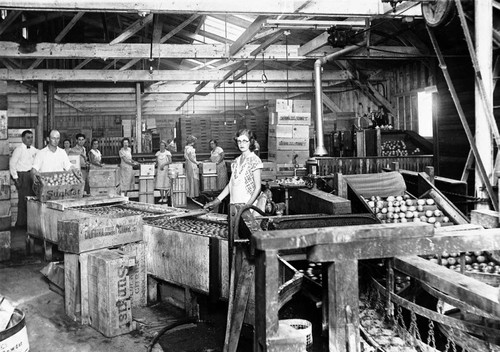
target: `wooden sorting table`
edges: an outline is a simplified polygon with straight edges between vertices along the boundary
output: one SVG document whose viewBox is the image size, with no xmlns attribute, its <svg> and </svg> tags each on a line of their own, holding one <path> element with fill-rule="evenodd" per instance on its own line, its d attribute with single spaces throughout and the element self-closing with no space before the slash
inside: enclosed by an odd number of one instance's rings
<svg viewBox="0 0 500 352">
<path fill-rule="evenodd" d="M 362 259 L 388 258 L 397 257 L 396 267 L 406 273 L 433 284 L 448 293 L 454 293 L 471 304 L 500 315 L 500 304 L 498 300 L 498 290 L 466 276 L 453 272 L 443 274 L 443 268 L 414 256 L 439 253 L 443 251 L 458 252 L 500 249 L 500 229 L 473 229 L 465 231 L 451 227 L 435 233 L 432 225 L 421 223 L 367 225 L 323 228 L 319 229 L 303 229 L 292 231 L 282 230 L 256 233 L 251 240 L 256 252 L 255 286 L 256 298 L 255 352 L 273 351 L 275 346 L 284 340 L 280 328 L 278 316 L 278 274 L 277 253 L 281 250 L 303 248 L 307 250 L 308 260 L 323 263 L 323 282 L 327 283 L 323 297 L 323 321 L 328 330 L 329 351 L 341 352 L 348 351 L 360 351 L 358 299 L 358 261 Z M 352 314 L 352 320 L 346 319 L 348 306 Z M 442 281 L 442 275 L 453 275 L 451 279 Z M 454 280 L 456 275 L 460 275 L 460 281 Z M 353 331 L 353 335 L 346 332 Z"/>
</svg>

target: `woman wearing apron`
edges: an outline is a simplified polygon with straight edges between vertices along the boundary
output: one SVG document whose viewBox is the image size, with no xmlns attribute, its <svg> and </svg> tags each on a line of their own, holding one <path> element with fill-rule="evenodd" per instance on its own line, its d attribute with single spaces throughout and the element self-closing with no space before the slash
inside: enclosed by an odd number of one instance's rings
<svg viewBox="0 0 500 352">
<path fill-rule="evenodd" d="M 127 191 L 135 189 L 134 188 L 135 183 L 133 166 L 140 164 L 132 159 L 131 149 L 129 146 L 130 142 L 129 138 L 124 138 L 122 141 L 122 147 L 119 152 L 120 160 L 121 158 L 120 170 L 120 174 L 121 184 L 120 182 L 121 192 L 122 196 L 126 195 Z"/>
</svg>

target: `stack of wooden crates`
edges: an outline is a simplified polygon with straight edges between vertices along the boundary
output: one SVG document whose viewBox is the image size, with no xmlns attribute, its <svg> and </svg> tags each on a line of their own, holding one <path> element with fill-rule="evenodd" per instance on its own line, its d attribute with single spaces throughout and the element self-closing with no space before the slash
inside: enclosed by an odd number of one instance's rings
<svg viewBox="0 0 500 352">
<path fill-rule="evenodd" d="M 3 139 L 0 144 L 6 144 L 6 148 L 1 148 L 5 154 L 0 154 L 0 261 L 10 259 L 11 235 L 10 229 L 11 225 L 11 186 L 9 166 L 8 141 Z M 14 185 L 15 194 L 16 208 L 17 209 L 17 191 Z M 17 219 L 17 212 L 16 213 L 16 221 Z"/>
<path fill-rule="evenodd" d="M 139 185 L 139 201 L 146 203 L 154 204 L 155 174 L 155 164 L 140 164 Z"/>
<path fill-rule="evenodd" d="M 135 324 L 132 317 L 132 308 L 146 306 L 146 277 L 145 246 L 143 242 L 142 216 L 125 213 L 113 216 L 97 217 L 92 216 L 68 220 L 59 220 L 57 230 L 59 238 L 59 249 L 64 252 L 65 280 L 65 312 L 71 318 L 85 325 L 89 325 L 107 337 L 117 336 L 135 330 Z"/>
<path fill-rule="evenodd" d="M 208 191 L 217 191 L 217 178 L 216 163 L 212 162 L 203 162 L 200 169 L 201 183 L 201 191 L 207 192 Z"/>
<path fill-rule="evenodd" d="M 277 99 L 274 104 L 270 104 L 269 117 L 268 159 L 268 160 L 273 161 L 279 166 L 281 164 L 293 164 L 304 165 L 309 156 L 309 127 L 311 123 L 311 100 L 293 100 Z"/>
<path fill-rule="evenodd" d="M 169 175 L 173 174 L 176 176 L 171 179 L 172 185 L 172 192 L 171 196 L 172 200 L 172 207 L 187 207 L 186 182 L 186 178 L 184 170 L 184 166 L 183 163 L 173 163 L 169 165 Z"/>
<path fill-rule="evenodd" d="M 120 182 L 119 167 L 115 165 L 105 165 L 101 168 L 91 168 L 89 171 L 89 175 L 88 179 L 90 190 L 90 196 L 111 195 L 120 195 Z"/>
</svg>

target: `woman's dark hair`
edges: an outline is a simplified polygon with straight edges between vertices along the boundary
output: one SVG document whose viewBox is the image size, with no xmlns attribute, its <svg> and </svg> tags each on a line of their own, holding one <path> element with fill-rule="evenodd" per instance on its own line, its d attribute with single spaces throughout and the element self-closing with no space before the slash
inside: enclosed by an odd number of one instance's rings
<svg viewBox="0 0 500 352">
<path fill-rule="evenodd" d="M 91 145 L 90 143 L 91 146 L 91 148 L 94 143 L 95 142 L 100 142 L 98 140 L 94 138 L 93 140 L 92 138 Z"/>
<path fill-rule="evenodd" d="M 66 138 L 67 139 L 64 139 L 62 144 L 64 148 L 64 144 L 66 141 L 69 142 L 71 148 L 71 143 L 70 139 Z"/>
<path fill-rule="evenodd" d="M 211 139 L 209 142 L 209 145 L 212 141 L 217 147 L 218 145 L 218 141 L 215 139 Z"/>
<path fill-rule="evenodd" d="M 249 139 L 250 143 L 249 146 L 249 150 L 253 152 L 255 149 L 255 142 L 256 138 L 254 132 L 248 129 L 240 129 L 236 134 L 236 135 L 234 138 L 234 142 L 235 142 L 237 147 L 238 147 L 237 138 L 242 135 L 246 135 Z"/>
<path fill-rule="evenodd" d="M 121 142 L 121 146 L 124 147 L 124 142 L 127 141 L 128 141 L 130 145 L 130 139 L 128 137 L 124 137 L 126 138 L 123 138 Z"/>
</svg>

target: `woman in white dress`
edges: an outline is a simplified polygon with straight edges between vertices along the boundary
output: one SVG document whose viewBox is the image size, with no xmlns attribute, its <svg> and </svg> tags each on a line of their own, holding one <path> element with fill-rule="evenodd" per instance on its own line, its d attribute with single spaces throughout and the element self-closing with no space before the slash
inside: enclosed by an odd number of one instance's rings
<svg viewBox="0 0 500 352">
<path fill-rule="evenodd" d="M 129 146 L 130 142 L 129 138 L 123 138 L 122 141 L 122 147 L 119 152 L 120 160 L 121 158 L 120 169 L 120 174 L 121 184 L 120 182 L 121 192 L 122 196 L 126 195 L 127 191 L 134 189 L 135 181 L 133 167 L 140 164 L 132 159 L 131 149 Z"/>
<path fill-rule="evenodd" d="M 216 163 L 216 168 L 217 180 L 216 184 L 217 188 L 217 191 L 223 190 L 227 183 L 228 182 L 226 165 L 224 159 L 224 151 L 218 144 L 217 140 L 213 139 L 209 143 L 211 151 L 210 161 Z"/>
<path fill-rule="evenodd" d="M 168 201 L 166 197 L 170 198 L 171 182 L 168 173 L 168 165 L 172 163 L 172 154 L 166 149 L 167 143 L 163 139 L 160 143 L 160 150 L 155 154 L 156 158 L 157 171 L 156 178 L 156 189 L 159 189 L 160 193 L 160 198 L 159 203 L 170 203 L 170 199 Z"/>
<path fill-rule="evenodd" d="M 93 139 L 91 143 L 91 149 L 89 152 L 90 169 L 103 168 L 102 157 L 101 153 L 98 149 L 99 143 L 97 139 Z"/>
<path fill-rule="evenodd" d="M 191 198 L 195 198 L 199 196 L 200 192 L 200 188 L 199 163 L 196 158 L 196 153 L 194 147 L 197 139 L 195 136 L 189 135 L 187 138 L 187 144 L 184 150 L 185 163 L 186 177 L 186 193 L 187 197 Z"/>
</svg>

